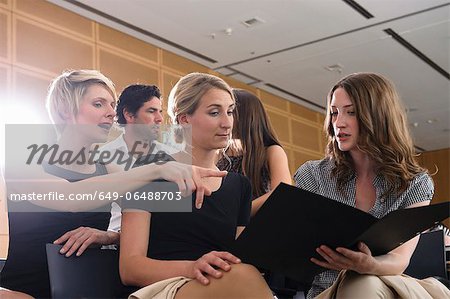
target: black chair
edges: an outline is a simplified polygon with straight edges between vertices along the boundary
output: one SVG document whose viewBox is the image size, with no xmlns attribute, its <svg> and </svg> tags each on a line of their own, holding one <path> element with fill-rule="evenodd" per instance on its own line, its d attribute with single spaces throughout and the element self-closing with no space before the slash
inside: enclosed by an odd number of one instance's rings
<svg viewBox="0 0 450 299">
<path fill-rule="evenodd" d="M 405 271 L 406 274 L 415 278 L 422 279 L 429 277 L 434 277 L 436 278 L 448 286 L 448 276 L 446 266 L 446 260 L 443 230 L 436 230 L 420 234 L 421 235 L 415 251 L 411 258 L 409 266 Z"/>
<path fill-rule="evenodd" d="M 77 257 L 74 255 L 68 258 L 58 252 L 62 246 L 53 244 L 46 244 L 46 248 L 52 298 L 126 298 L 135 288 L 126 287 L 121 283 L 119 274 L 118 261 L 119 255 L 117 250 L 100 249 L 92 248 L 87 249 L 81 256 Z"/>
</svg>

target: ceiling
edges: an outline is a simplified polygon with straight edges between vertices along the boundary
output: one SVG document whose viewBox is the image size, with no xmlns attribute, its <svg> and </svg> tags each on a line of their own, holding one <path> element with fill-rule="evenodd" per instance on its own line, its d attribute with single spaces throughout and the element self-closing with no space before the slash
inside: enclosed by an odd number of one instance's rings
<svg viewBox="0 0 450 299">
<path fill-rule="evenodd" d="M 450 1 L 445 0 L 117 0 L 48 0 L 68 9 L 190 59 L 231 77 L 281 96 L 317 111 L 324 112 L 327 91 L 340 78 L 353 72 L 368 71 L 382 73 L 395 83 L 406 106 L 415 144 L 418 149 L 428 151 L 450 147 Z M 243 23 L 253 19 L 254 25 L 248 26 Z"/>
</svg>

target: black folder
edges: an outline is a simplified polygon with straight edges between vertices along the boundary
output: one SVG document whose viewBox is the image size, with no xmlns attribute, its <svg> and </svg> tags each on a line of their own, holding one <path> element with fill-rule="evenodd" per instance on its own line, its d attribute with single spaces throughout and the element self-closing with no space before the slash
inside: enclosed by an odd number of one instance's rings
<svg viewBox="0 0 450 299">
<path fill-rule="evenodd" d="M 261 268 L 279 272 L 295 280 L 305 283 L 311 283 L 315 275 L 326 270 L 309 261 L 311 257 L 322 258 L 314 251 L 321 245 L 327 245 L 332 248 L 341 247 L 355 249 L 359 241 L 365 242 L 371 250 L 374 256 L 384 254 L 399 246 L 417 235 L 449 217 L 450 211 L 450 202 L 414 208 L 396 210 L 380 219 L 353 207 L 305 190 L 281 183 L 274 191 L 233 245 L 231 252 L 246 262 Z"/>
</svg>

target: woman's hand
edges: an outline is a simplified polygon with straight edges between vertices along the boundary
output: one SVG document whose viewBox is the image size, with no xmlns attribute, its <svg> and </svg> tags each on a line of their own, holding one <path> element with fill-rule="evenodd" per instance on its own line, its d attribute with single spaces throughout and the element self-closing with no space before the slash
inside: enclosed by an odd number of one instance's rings
<svg viewBox="0 0 450 299">
<path fill-rule="evenodd" d="M 119 238 L 119 233 L 114 232 L 110 231 L 102 231 L 94 228 L 88 227 L 80 227 L 76 229 L 68 232 L 67 232 L 58 239 L 54 241 L 54 244 L 61 244 L 65 243 L 63 247 L 61 248 L 60 253 L 65 255 L 67 257 L 71 256 L 72 254 L 76 252 L 76 256 L 80 256 L 88 247 L 105 245 L 114 244 L 118 244 Z"/>
<path fill-rule="evenodd" d="M 372 255 L 370 250 L 367 245 L 359 241 L 358 248 L 361 251 L 356 251 L 350 250 L 346 248 L 340 247 L 336 248 L 336 251 L 324 245 L 323 245 L 315 250 L 322 256 L 325 261 L 322 261 L 315 258 L 311 258 L 312 262 L 322 267 L 334 270 L 352 270 L 361 274 L 372 274 L 375 268 L 377 261 Z"/>
<path fill-rule="evenodd" d="M 211 251 L 189 265 L 188 277 L 198 280 L 201 284 L 205 285 L 209 284 L 209 279 L 205 276 L 209 275 L 216 278 L 220 278 L 223 274 L 220 270 L 225 271 L 229 271 L 231 268 L 230 264 L 236 264 L 241 262 L 240 259 L 228 252 L 219 251 Z"/>
<path fill-rule="evenodd" d="M 196 191 L 196 200 L 195 205 L 199 210 L 202 206 L 204 195 L 208 196 L 211 195 L 211 191 L 204 182 L 203 179 L 207 177 L 223 177 L 228 173 L 225 171 L 221 171 L 199 167 L 181 163 L 172 161 L 171 161 L 164 164 L 160 165 L 160 175 L 162 179 L 176 183 L 183 196 L 189 196 L 192 192 Z"/>
</svg>

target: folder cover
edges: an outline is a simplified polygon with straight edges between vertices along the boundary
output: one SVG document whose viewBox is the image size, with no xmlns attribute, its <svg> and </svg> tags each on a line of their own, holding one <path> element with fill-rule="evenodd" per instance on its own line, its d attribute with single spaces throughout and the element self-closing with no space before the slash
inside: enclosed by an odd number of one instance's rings
<svg viewBox="0 0 450 299">
<path fill-rule="evenodd" d="M 359 241 L 366 243 L 374 256 L 384 254 L 399 246 L 432 226 L 449 217 L 450 211 L 450 202 L 414 208 L 396 210 L 379 219 L 363 211 L 317 194 L 289 185 L 281 183 L 274 191 L 238 238 L 230 251 L 237 256 L 244 262 L 252 264 L 258 267 L 282 273 L 291 278 L 303 283 L 311 283 L 315 275 L 327 270 L 316 265 L 310 261 L 310 257 L 323 258 L 314 250 L 321 245 L 327 245 L 332 248 L 343 247 L 354 249 Z"/>
</svg>

